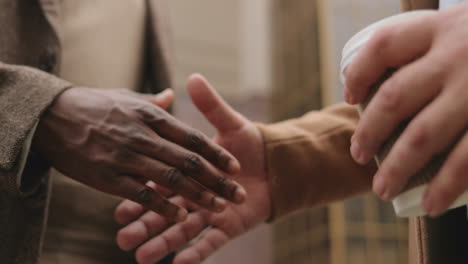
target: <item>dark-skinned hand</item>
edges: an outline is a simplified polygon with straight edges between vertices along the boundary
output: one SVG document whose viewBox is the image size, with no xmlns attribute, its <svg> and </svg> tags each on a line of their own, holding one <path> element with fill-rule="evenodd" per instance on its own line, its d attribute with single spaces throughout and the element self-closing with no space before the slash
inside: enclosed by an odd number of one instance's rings
<svg viewBox="0 0 468 264">
<path fill-rule="evenodd" d="M 67 176 L 98 190 L 134 201 L 149 209 L 173 220 L 182 221 L 187 217 L 187 210 L 171 202 L 159 193 L 144 183 L 152 181 L 173 191 L 202 207 L 217 212 L 223 211 L 227 203 L 223 198 L 239 203 L 245 200 L 245 191 L 241 186 L 226 177 L 238 172 L 240 167 L 238 161 L 228 152 L 198 131 L 186 126 L 157 105 L 163 96 L 169 99 L 161 103 L 166 107 L 173 98 L 172 91 L 167 91 L 160 95 L 144 95 L 118 89 L 107 90 L 76 87 L 67 90 L 59 96 L 42 117 L 33 140 L 33 149 L 49 162 L 53 167 Z"/>
</svg>

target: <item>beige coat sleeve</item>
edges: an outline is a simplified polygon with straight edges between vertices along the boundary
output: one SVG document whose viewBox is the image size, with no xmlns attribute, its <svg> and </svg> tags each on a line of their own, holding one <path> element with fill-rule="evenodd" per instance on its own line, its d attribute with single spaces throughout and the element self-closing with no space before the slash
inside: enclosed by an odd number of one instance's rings
<svg viewBox="0 0 468 264">
<path fill-rule="evenodd" d="M 300 118 L 270 125 L 258 125 L 264 139 L 267 171 L 270 181 L 273 208 L 271 218 L 274 219 L 289 213 L 293 211 L 325 204 L 330 202 L 347 198 L 370 190 L 375 164 L 364 167 L 359 165 L 353 161 L 349 153 L 350 139 L 358 119 L 358 114 L 354 107 L 345 105 L 337 105 L 321 111 L 312 112 Z"/>
</svg>

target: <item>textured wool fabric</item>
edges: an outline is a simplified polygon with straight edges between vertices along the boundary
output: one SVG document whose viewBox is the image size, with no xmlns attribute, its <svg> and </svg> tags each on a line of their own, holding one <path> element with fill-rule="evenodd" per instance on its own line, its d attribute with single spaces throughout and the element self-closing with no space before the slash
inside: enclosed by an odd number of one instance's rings
<svg viewBox="0 0 468 264">
<path fill-rule="evenodd" d="M 55 97 L 66 88 L 72 86 L 67 82 L 43 72 L 29 67 L 0 64 L 0 113 L 0 122 L 2 125 L 0 132 L 0 168 L 7 171 L 12 169 L 13 165 L 17 158 L 26 137 L 33 126 L 38 121 L 41 114 L 52 102 Z"/>
<path fill-rule="evenodd" d="M 45 230 L 50 193 L 47 163 L 31 153 L 22 178 L 27 179 L 27 188 L 18 188 L 18 179 L 21 167 L 20 158 L 27 154 L 26 139 L 44 111 L 60 93 L 72 85 L 54 76 L 57 72 L 61 58 L 59 41 L 55 32 L 58 21 L 45 16 L 43 10 L 55 11 L 55 0 L 0 0 L 0 263 L 38 263 Z M 149 24 L 148 31 L 149 38 L 145 44 L 150 51 L 150 56 L 146 56 L 142 92 L 155 93 L 171 86 L 169 60 L 171 52 L 167 40 L 168 31 L 161 22 L 162 17 L 159 13 L 164 13 L 163 4 L 161 0 L 146 0 L 149 6 L 147 19 Z"/>
</svg>

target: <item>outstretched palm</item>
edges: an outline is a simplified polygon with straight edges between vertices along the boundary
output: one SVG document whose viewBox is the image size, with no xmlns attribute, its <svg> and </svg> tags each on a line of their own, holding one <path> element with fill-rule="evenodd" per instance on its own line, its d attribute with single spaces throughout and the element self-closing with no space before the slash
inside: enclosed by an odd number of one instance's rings
<svg viewBox="0 0 468 264">
<path fill-rule="evenodd" d="M 154 212 L 145 210 L 140 206 L 130 201 L 124 201 L 116 208 L 116 218 L 119 223 L 127 225 L 117 234 L 117 242 L 122 249 L 129 250 L 139 246 L 136 252 L 136 258 L 139 263 L 154 263 L 170 253 L 193 241 L 175 257 L 174 264 L 192 264 L 199 263 L 227 242 L 266 220 L 270 213 L 271 206 L 266 175 L 262 139 L 260 133 L 254 124 L 228 106 L 210 86 L 204 78 L 199 75 L 193 75 L 188 81 L 188 89 L 194 103 L 203 114 L 219 130 L 215 140 L 234 155 L 241 162 L 242 172 L 233 178 L 245 187 L 248 193 L 246 201 L 241 205 L 228 203 L 225 210 L 220 213 L 214 213 L 196 206 L 177 195 L 173 195 L 171 200 L 189 210 L 190 214 L 185 222 L 173 224 Z M 153 188 L 159 188 L 152 183 Z M 172 195 L 168 191 L 166 195 Z"/>
</svg>

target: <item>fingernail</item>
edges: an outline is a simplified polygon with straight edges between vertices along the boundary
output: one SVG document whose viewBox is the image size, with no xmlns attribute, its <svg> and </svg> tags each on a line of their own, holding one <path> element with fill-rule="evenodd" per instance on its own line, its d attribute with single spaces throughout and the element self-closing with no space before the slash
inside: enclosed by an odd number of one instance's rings
<svg viewBox="0 0 468 264">
<path fill-rule="evenodd" d="M 434 202 L 431 196 L 427 191 L 424 195 L 422 203 L 422 206 L 426 212 L 429 216 L 433 217 L 437 216 L 437 210 L 435 210 L 434 206 Z"/>
<path fill-rule="evenodd" d="M 351 146 L 350 151 L 352 156 L 355 161 L 361 164 L 362 164 L 362 152 L 360 146 L 360 144 L 356 141 L 354 141 Z"/>
<path fill-rule="evenodd" d="M 246 192 L 244 188 L 240 186 L 237 186 L 234 192 L 233 198 L 234 202 L 239 203 L 243 203 L 245 201 L 246 197 Z"/>
<path fill-rule="evenodd" d="M 386 193 L 385 190 L 385 184 L 384 177 L 378 173 L 374 176 L 373 190 L 379 197 L 383 199 L 384 194 Z"/>
<path fill-rule="evenodd" d="M 226 201 L 223 199 L 218 197 L 214 197 L 212 202 L 213 208 L 214 208 L 216 212 L 222 212 L 226 207 Z"/>
<path fill-rule="evenodd" d="M 385 189 L 384 189 L 382 194 L 381 195 L 381 199 L 385 201 L 390 201 L 392 200 L 394 196 L 389 190 Z"/>
<path fill-rule="evenodd" d="M 180 208 L 177 213 L 176 219 L 175 220 L 179 222 L 185 221 L 188 215 L 188 213 L 186 209 Z"/>
</svg>

